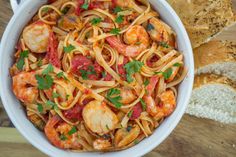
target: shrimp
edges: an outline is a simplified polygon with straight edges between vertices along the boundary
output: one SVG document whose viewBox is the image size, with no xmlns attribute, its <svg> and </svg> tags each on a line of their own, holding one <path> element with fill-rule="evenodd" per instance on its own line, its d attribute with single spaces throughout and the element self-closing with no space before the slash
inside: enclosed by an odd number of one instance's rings
<svg viewBox="0 0 236 157">
<path fill-rule="evenodd" d="M 51 30 L 51 29 L 48 25 L 43 23 L 44 22 L 38 22 L 31 24 L 24 29 L 23 34 L 23 39 L 26 45 L 32 52 L 37 53 L 43 53 L 47 51 L 48 43 Z"/>
<path fill-rule="evenodd" d="M 125 56 L 129 57 L 133 57 L 137 56 L 144 50 L 149 46 L 149 36 L 144 27 L 138 25 L 134 25 L 136 26 L 133 26 L 126 32 L 124 36 L 124 40 L 126 44 L 121 43 L 121 41 L 117 38 L 113 36 L 109 37 L 106 38 L 106 40 L 110 45 L 112 47 Z M 129 45 L 126 45 L 127 44 Z"/>
<path fill-rule="evenodd" d="M 127 89 L 123 88 L 120 90 L 121 94 L 120 93 L 121 98 L 120 102 L 123 104 L 128 104 L 132 102 L 137 98 L 131 89 Z"/>
<path fill-rule="evenodd" d="M 157 42 L 168 42 L 169 40 L 169 33 L 167 29 L 166 30 L 166 25 L 160 20 L 156 18 L 151 18 L 149 21 L 148 28 L 148 32 L 149 34 L 152 39 L 153 40 Z"/>
<path fill-rule="evenodd" d="M 47 137 L 51 143 L 57 147 L 61 148 L 62 149 L 80 149 L 81 147 L 81 146 L 78 141 L 78 132 L 74 133 L 71 135 L 68 134 L 69 132 L 72 128 L 73 127 L 66 123 L 63 123 L 59 124 L 59 123 L 61 120 L 59 116 L 56 115 L 49 119 L 44 129 L 44 131 Z"/>
<path fill-rule="evenodd" d="M 13 77 L 13 91 L 16 97 L 20 100 L 25 103 L 34 103 L 36 100 L 38 96 L 38 90 L 36 86 L 37 86 L 37 81 L 35 77 L 35 72 L 22 72 L 14 76 Z"/>
<path fill-rule="evenodd" d="M 108 107 L 106 105 L 104 102 L 102 102 L 94 100 L 94 101 L 89 102 L 84 108 L 82 114 L 84 120 L 86 125 L 92 132 L 97 133 L 100 135 L 101 135 L 105 134 L 114 129 L 115 129 L 116 124 L 118 123 L 118 119 L 115 113 Z"/>
<path fill-rule="evenodd" d="M 146 104 L 147 108 L 147 112 L 152 116 L 155 116 L 158 112 L 158 108 L 153 98 L 151 97 L 153 96 L 144 96 L 143 99 Z"/>
<path fill-rule="evenodd" d="M 120 129 L 115 133 L 114 142 L 117 147 L 123 147 L 129 144 L 135 140 L 138 136 L 140 133 L 140 129 L 138 125 L 134 125 L 131 129 L 131 130 L 126 129 L 128 128 L 122 128 Z"/>
<path fill-rule="evenodd" d="M 164 92 L 160 95 L 161 104 L 158 106 L 158 110 L 159 114 L 162 113 L 165 117 L 170 115 L 174 110 L 176 106 L 176 99 L 173 91 L 172 90 L 168 90 Z"/>
<path fill-rule="evenodd" d="M 108 149 L 112 146 L 110 141 L 107 139 L 103 139 L 99 138 L 101 139 L 96 139 L 93 143 L 93 145 L 94 149 L 99 150 L 104 150 Z"/>
<path fill-rule="evenodd" d="M 113 0 L 113 1 L 117 6 L 124 7 L 125 8 L 130 6 L 130 0 Z"/>
</svg>

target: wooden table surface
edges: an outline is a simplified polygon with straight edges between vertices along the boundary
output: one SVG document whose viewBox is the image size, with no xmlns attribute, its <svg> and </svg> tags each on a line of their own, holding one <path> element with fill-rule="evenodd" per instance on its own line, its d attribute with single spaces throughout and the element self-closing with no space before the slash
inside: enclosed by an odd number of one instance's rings
<svg viewBox="0 0 236 157">
<path fill-rule="evenodd" d="M 222 124 L 211 120 L 198 118 L 188 115 L 184 115 L 181 121 L 175 129 L 171 134 L 164 142 L 151 152 L 145 156 L 148 157 L 206 157 L 210 156 L 215 157 L 236 157 L 236 125 Z M 18 156 L 30 157 L 34 155 L 36 157 L 46 157 L 46 155 L 42 153 L 28 143 L 18 132 L 12 125 L 2 107 L 0 101 L 0 156 L 5 157 L 20 157 Z M 12 13 L 9 2 L 8 0 L 0 0 L 0 39 L 6 26 L 13 13 Z M 217 38 L 224 39 L 232 40 L 236 41 L 236 26 L 234 26 L 220 34 Z M 234 0 L 234 4 L 236 4 L 236 0 Z"/>
</svg>

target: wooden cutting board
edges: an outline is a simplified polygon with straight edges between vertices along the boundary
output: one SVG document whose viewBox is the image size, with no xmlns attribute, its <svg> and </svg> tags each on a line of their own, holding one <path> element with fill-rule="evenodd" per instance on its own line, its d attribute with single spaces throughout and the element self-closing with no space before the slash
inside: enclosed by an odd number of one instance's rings
<svg viewBox="0 0 236 157">
<path fill-rule="evenodd" d="M 185 114 L 180 123 L 167 139 L 159 146 L 153 150 L 153 151 L 146 155 L 146 157 L 206 157 L 210 156 L 215 157 L 236 157 L 236 125 L 228 125 L 219 123 L 211 120 L 193 117 Z M 21 156 L 26 157 L 45 157 L 47 156 L 39 151 L 26 141 L 12 125 L 5 112 L 0 101 L 0 156 L 5 157 L 17 157 Z M 11 8 L 8 0 L 0 0 L 0 39 L 12 13 Z M 223 39 L 232 40 L 236 41 L 236 26 L 234 26 L 229 29 L 221 34 L 216 38 Z M 235 5 L 236 7 L 236 0 L 233 0 Z"/>
</svg>

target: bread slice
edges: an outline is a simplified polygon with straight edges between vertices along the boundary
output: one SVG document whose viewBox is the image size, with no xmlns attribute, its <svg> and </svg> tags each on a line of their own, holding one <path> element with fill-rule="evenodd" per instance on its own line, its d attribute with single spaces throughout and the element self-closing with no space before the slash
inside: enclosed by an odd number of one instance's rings
<svg viewBox="0 0 236 157">
<path fill-rule="evenodd" d="M 226 77 L 218 75 L 212 74 L 202 74 L 195 77 L 194 89 L 192 93 L 192 96 L 190 102 L 186 111 L 186 113 L 199 117 L 207 118 L 215 120 L 220 122 L 227 123 L 236 123 L 236 83 Z"/>
<path fill-rule="evenodd" d="M 195 72 L 198 75 L 204 73 L 212 73 L 225 76 L 229 78 L 234 81 L 236 81 L 236 43 L 225 41 L 211 41 L 205 44 L 204 44 L 199 47 L 194 49 Z"/>
<path fill-rule="evenodd" d="M 230 0 L 168 0 L 169 3 L 174 9 L 181 19 L 185 26 L 189 35 L 190 39 L 192 43 L 192 47 L 195 48 L 208 41 L 213 37 L 220 32 L 226 27 L 227 27 L 231 25 L 235 22 L 236 18 L 235 14 L 233 12 L 232 5 L 232 1 Z"/>
</svg>

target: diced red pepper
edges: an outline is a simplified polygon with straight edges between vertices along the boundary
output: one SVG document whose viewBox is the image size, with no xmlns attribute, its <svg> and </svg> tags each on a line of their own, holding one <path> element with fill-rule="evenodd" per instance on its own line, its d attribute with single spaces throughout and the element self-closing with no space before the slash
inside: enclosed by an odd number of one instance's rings
<svg viewBox="0 0 236 157">
<path fill-rule="evenodd" d="M 134 120 L 140 117 L 140 116 L 142 112 L 142 107 L 141 103 L 137 103 L 133 108 L 133 110 L 132 114 L 130 118 L 130 120 Z"/>
<path fill-rule="evenodd" d="M 92 61 L 86 57 L 82 55 L 77 55 L 73 58 L 72 63 L 72 72 L 75 72 L 82 67 L 89 67 L 87 66 L 92 65 Z"/>
<path fill-rule="evenodd" d="M 57 46 L 58 48 L 58 42 L 53 32 L 50 32 L 48 44 L 46 57 L 52 65 L 53 65 L 58 68 L 60 68 L 61 67 L 61 63 L 59 58 L 58 55 Z"/>
<path fill-rule="evenodd" d="M 124 60 L 122 64 L 118 64 L 117 68 L 118 66 L 118 72 L 125 81 L 126 79 L 126 71 L 124 65 L 125 67 L 125 63 L 126 65 L 129 61 L 127 57 L 124 57 Z"/>
<path fill-rule="evenodd" d="M 75 121 L 82 120 L 82 111 L 84 106 L 77 104 L 72 108 L 63 112 L 63 114 L 67 119 Z"/>
</svg>

